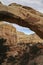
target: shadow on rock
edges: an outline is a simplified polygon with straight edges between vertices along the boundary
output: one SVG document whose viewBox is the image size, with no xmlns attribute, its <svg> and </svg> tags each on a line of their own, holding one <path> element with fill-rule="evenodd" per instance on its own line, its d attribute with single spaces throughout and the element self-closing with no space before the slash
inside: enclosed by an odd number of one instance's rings
<svg viewBox="0 0 43 65">
<path fill-rule="evenodd" d="M 0 40 L 0 65 L 2 65 L 2 64 L 5 60 L 7 57 L 7 56 L 6 52 L 9 51 L 9 46 L 5 45 L 6 41 L 6 39 L 2 38 Z"/>
</svg>

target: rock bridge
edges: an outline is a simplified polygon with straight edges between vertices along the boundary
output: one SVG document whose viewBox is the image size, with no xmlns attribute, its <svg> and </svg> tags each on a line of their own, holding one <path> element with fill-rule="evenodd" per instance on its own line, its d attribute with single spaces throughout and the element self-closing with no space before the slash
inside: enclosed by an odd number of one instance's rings
<svg viewBox="0 0 43 65">
<path fill-rule="evenodd" d="M 35 34 L 38 34 L 43 40 L 43 14 L 41 14 L 41 13 L 36 11 L 33 9 L 29 7 L 23 6 L 16 4 L 12 4 L 14 5 L 10 4 L 9 6 L 4 5 L 0 3 L 0 21 L 6 21 L 11 23 L 15 23 L 21 26 L 30 28 L 32 30 L 35 32 L 37 33 Z"/>
<path fill-rule="evenodd" d="M 20 45 L 15 44 L 13 44 L 17 42 L 16 29 L 12 26 L 5 24 L 7 25 L 0 23 L 1 24 L 0 27 L 0 34 L 1 32 L 0 37 L 3 37 L 1 38 L 0 39 L 0 65 L 27 65 L 36 64 L 40 65 L 38 64 L 42 65 L 41 64 L 43 65 L 43 59 L 42 61 L 43 57 L 43 50 L 42 52 L 43 48 L 42 50 L 43 46 L 42 45 L 40 46 L 41 45 L 37 46 L 38 45 L 30 47 L 29 44 L 25 43 L 27 44 L 21 44 L 23 45 L 19 44 Z M 10 4 L 9 6 L 6 6 L 2 4 L 0 4 L 0 21 L 6 21 L 11 23 L 15 23 L 21 26 L 27 27 L 34 31 L 43 39 L 43 14 L 40 13 L 36 11 L 29 7 L 22 6 L 17 4 L 12 4 L 14 5 Z M 40 59 L 40 58 L 42 59 L 37 61 L 37 59 Z M 41 47 L 41 51 L 40 49 Z"/>
</svg>

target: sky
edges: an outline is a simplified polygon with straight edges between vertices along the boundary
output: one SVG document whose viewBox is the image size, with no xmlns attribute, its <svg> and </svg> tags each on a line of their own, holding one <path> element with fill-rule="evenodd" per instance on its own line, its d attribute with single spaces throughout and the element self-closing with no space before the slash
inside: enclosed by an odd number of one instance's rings
<svg viewBox="0 0 43 65">
<path fill-rule="evenodd" d="M 11 3 L 16 3 L 20 4 L 31 7 L 37 10 L 37 11 L 41 11 L 39 12 L 43 13 L 43 0 L 0 0 L 3 4 L 8 5 Z M 33 34 L 34 32 L 27 28 L 18 26 L 19 25 L 13 24 L 13 26 L 15 26 L 17 30 L 25 33 L 26 34 Z"/>
</svg>

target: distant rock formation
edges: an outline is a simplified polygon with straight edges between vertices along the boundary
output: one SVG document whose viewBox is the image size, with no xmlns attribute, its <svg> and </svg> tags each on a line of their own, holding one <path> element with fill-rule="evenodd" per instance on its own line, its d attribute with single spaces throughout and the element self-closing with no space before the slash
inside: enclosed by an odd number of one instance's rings
<svg viewBox="0 0 43 65">
<path fill-rule="evenodd" d="M 29 7 L 20 5 L 15 3 L 12 3 L 14 4 L 10 4 L 9 6 L 6 6 L 2 4 L 0 4 L 0 20 L 7 21 L 11 23 L 15 23 L 22 26 L 27 27 L 34 31 L 34 33 L 35 31 L 37 35 L 38 34 L 43 40 L 43 14 L 39 12 L 38 12 L 33 9 Z"/>
<path fill-rule="evenodd" d="M 31 43 L 32 44 L 37 43 L 35 44 L 39 43 L 43 43 L 43 39 L 42 39 L 36 34 L 35 33 L 33 34 L 28 35 L 22 32 L 17 31 L 17 33 L 18 43 Z"/>
</svg>

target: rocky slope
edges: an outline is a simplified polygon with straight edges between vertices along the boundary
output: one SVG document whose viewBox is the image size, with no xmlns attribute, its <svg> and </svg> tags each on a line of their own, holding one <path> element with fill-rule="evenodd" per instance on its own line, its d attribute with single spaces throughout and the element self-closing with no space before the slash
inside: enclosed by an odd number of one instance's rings
<svg viewBox="0 0 43 65">
<path fill-rule="evenodd" d="M 2 20 L 7 21 L 11 23 L 15 23 L 22 26 L 27 27 L 36 32 L 36 34 L 38 34 L 43 40 L 43 14 L 41 14 L 41 13 L 36 11 L 33 9 L 32 8 L 20 5 L 13 3 L 15 4 L 11 4 L 8 6 L 6 6 L 2 4 L 0 4 L 0 20 Z M 13 21 L 12 22 L 12 20 L 13 20 Z"/>
<path fill-rule="evenodd" d="M 31 44 L 38 43 L 43 43 L 43 39 L 42 39 L 36 34 L 35 33 L 30 35 L 26 35 L 25 33 L 17 31 L 18 43 L 33 43 Z"/>
<path fill-rule="evenodd" d="M 26 36 L 28 36 L 21 32 L 17 32 L 16 29 L 12 26 L 8 24 L 0 23 L 0 65 L 32 65 L 32 64 L 35 65 L 36 64 L 36 65 L 43 65 L 43 45 L 42 44 L 36 44 L 34 43 L 34 45 L 31 45 L 29 43 L 28 44 L 24 42 L 23 44 L 22 41 L 21 42 L 17 43 L 19 39 L 20 40 L 20 35 L 24 41 L 24 37 L 26 38 L 25 40 L 27 39 Z M 33 35 L 29 36 L 32 37 Z M 41 60 L 38 60 L 41 59 Z M 23 37 L 23 36 L 25 36 Z M 32 40 L 33 41 L 33 40 Z M 32 43 L 31 43 L 32 44 Z M 40 63 L 40 64 L 39 64 Z"/>
</svg>

